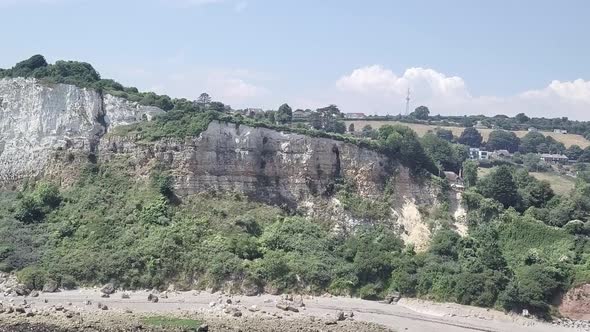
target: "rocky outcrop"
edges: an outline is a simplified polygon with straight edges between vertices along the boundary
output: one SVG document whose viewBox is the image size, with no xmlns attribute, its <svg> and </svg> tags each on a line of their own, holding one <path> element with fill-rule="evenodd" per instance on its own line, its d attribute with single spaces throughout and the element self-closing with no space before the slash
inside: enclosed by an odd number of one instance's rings
<svg viewBox="0 0 590 332">
<path fill-rule="evenodd" d="M 561 298 L 561 302 L 559 306 L 559 310 L 560 314 L 567 318 L 581 320 L 590 320 L 590 284 L 584 284 L 579 286 L 572 288 Z"/>
<path fill-rule="evenodd" d="M 89 152 L 94 152 L 99 140 L 111 127 L 151 118 L 154 114 L 163 112 L 157 108 L 141 106 L 124 99 L 102 94 L 95 90 L 76 87 L 72 85 L 43 83 L 35 79 L 13 78 L 15 79 L 0 79 L 0 186 L 13 184 L 23 179 L 40 176 L 53 156 L 55 151 L 72 150 Z"/>
<path fill-rule="evenodd" d="M 433 206 L 438 195 L 427 180 L 417 181 L 409 170 L 378 152 L 340 141 L 223 122 L 214 121 L 199 136 L 182 139 L 164 139 L 154 142 L 144 142 L 132 137 L 117 136 L 108 132 L 117 126 L 149 119 L 162 111 L 153 107 L 145 107 L 111 95 L 104 95 L 94 90 L 61 84 L 46 84 L 33 79 L 0 79 L 0 187 L 12 186 L 25 179 L 45 176 L 57 180 L 66 185 L 75 181 L 82 165 L 88 162 L 108 162 L 124 159 L 126 169 L 138 179 L 147 179 L 156 167 L 168 170 L 174 179 L 175 193 L 179 196 L 212 191 L 239 192 L 257 200 L 290 208 L 311 211 L 326 219 L 346 220 L 346 224 L 354 226 L 357 221 L 341 216 L 342 209 L 334 195 L 337 184 L 346 181 L 353 184 L 358 194 L 367 199 L 381 197 L 387 184 L 393 191 L 391 221 L 400 220 L 409 240 L 426 238 L 429 232 L 419 225 L 421 221 L 418 210 L 420 206 Z"/>
<path fill-rule="evenodd" d="M 213 121 L 200 136 L 183 139 L 169 139 L 151 143 L 138 142 L 132 138 L 108 136 L 100 142 L 100 161 L 107 162 L 114 158 L 127 157 L 129 165 L 133 165 L 140 176 L 147 176 L 156 163 L 170 170 L 175 180 L 175 192 L 182 195 L 213 191 L 240 192 L 261 201 L 295 208 L 312 198 L 331 196 L 335 191 L 336 182 L 343 179 L 353 183 L 359 193 L 365 197 L 375 197 L 381 195 L 388 180 L 394 181 L 395 194 L 400 198 L 432 201 L 428 186 L 422 186 L 412 179 L 407 168 L 397 165 L 380 153 L 339 141 L 240 125 L 229 123 Z"/>
</svg>

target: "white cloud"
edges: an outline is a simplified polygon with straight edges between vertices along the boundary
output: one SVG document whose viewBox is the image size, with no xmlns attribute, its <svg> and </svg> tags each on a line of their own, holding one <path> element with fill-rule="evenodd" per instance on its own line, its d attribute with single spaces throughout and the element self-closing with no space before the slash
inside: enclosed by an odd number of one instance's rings
<svg viewBox="0 0 590 332">
<path fill-rule="evenodd" d="M 374 65 L 356 69 L 337 80 L 336 86 L 339 91 L 335 97 L 345 111 L 363 110 L 369 113 L 386 114 L 397 114 L 405 111 L 405 99 L 408 87 L 412 94 L 411 108 L 421 105 L 428 105 L 433 114 L 461 115 L 466 114 L 503 114 L 512 115 L 523 112 L 533 116 L 546 117 L 565 116 L 575 119 L 588 119 L 587 113 L 590 109 L 590 82 L 580 79 L 569 82 L 552 81 L 545 89 L 531 90 L 512 96 L 472 96 L 463 78 L 455 76 L 448 76 L 435 70 L 426 68 L 409 68 L 400 77 L 390 70 L 378 65 Z"/>
</svg>

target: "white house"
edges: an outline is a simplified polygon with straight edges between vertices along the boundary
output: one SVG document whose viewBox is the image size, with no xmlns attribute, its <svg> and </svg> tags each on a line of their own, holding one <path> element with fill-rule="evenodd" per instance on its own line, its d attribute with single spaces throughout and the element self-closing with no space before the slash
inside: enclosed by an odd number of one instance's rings
<svg viewBox="0 0 590 332">
<path fill-rule="evenodd" d="M 481 150 L 478 148 L 471 148 L 470 147 L 469 152 L 470 159 L 475 160 L 485 160 L 489 159 L 490 155 L 489 151 Z"/>
<path fill-rule="evenodd" d="M 553 132 L 559 134 L 567 134 L 568 132 L 567 130 L 559 129 L 554 129 Z"/>
</svg>

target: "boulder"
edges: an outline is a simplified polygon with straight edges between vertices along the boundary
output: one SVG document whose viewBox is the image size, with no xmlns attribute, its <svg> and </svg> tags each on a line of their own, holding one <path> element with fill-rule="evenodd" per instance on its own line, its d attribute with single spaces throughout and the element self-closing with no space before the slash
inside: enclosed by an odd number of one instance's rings
<svg viewBox="0 0 590 332">
<path fill-rule="evenodd" d="M 130 295 L 127 293 L 122 293 L 121 298 L 124 299 L 130 299 Z"/>
<path fill-rule="evenodd" d="M 43 285 L 42 292 L 47 293 L 54 293 L 58 291 L 58 284 L 56 281 L 50 280 Z"/>
<path fill-rule="evenodd" d="M 148 297 L 148 301 L 149 301 L 153 303 L 157 303 L 159 300 L 158 296 L 151 294 L 150 293 Z"/>
<path fill-rule="evenodd" d="M 344 321 L 346 318 L 346 316 L 344 312 L 342 311 L 338 311 L 336 314 L 336 320 L 339 321 Z"/>
<path fill-rule="evenodd" d="M 261 289 L 259 285 L 258 285 L 254 282 L 250 280 L 247 279 L 243 281 L 241 285 L 241 289 L 242 293 L 246 296 L 256 296 L 261 293 Z"/>
<path fill-rule="evenodd" d="M 289 311 L 297 313 L 299 312 L 299 309 L 289 303 L 283 302 L 279 302 L 281 303 L 277 303 L 276 307 L 284 311 Z"/>
<path fill-rule="evenodd" d="M 27 296 L 30 292 L 25 286 L 21 285 L 15 285 L 12 290 L 16 295 L 21 296 Z"/>
<path fill-rule="evenodd" d="M 382 302 L 383 303 L 389 304 L 396 303 L 401 299 L 401 297 L 400 293 L 396 292 L 391 292 L 386 296 Z"/>
<path fill-rule="evenodd" d="M 39 296 L 39 292 L 35 290 L 36 291 L 33 291 L 28 295 L 34 298 L 38 297 Z"/>
<path fill-rule="evenodd" d="M 115 293 L 115 286 L 111 283 L 107 283 L 109 284 L 106 284 L 101 288 L 101 292 L 104 294 L 110 294 L 108 295 Z"/>
<path fill-rule="evenodd" d="M 208 332 L 209 330 L 209 328 L 207 324 L 203 324 L 199 326 L 196 331 L 199 332 Z"/>
</svg>

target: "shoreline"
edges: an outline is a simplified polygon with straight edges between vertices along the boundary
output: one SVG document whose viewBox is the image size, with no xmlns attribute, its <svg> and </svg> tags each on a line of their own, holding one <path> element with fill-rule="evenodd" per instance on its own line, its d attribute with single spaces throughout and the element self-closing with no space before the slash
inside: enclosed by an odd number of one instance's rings
<svg viewBox="0 0 590 332">
<path fill-rule="evenodd" d="M 19 308 L 20 313 L 0 313 L 0 331 L 62 332 L 77 331 L 149 331 L 152 327 L 142 322 L 142 318 L 153 316 L 180 317 L 198 320 L 209 326 L 212 331 L 343 331 L 348 332 L 371 331 L 395 331 L 454 332 L 477 331 L 545 332 L 584 331 L 588 327 L 570 328 L 489 309 L 446 303 L 437 303 L 414 299 L 401 299 L 396 305 L 345 297 L 279 296 L 265 294 L 256 296 L 231 295 L 220 292 L 212 293 L 195 291 L 189 292 L 149 292 L 145 291 L 115 292 L 106 297 L 97 289 L 82 288 L 54 293 L 40 293 L 37 297 L 7 296 L 0 297 L 3 307 Z M 182 331 L 182 329 L 155 329 L 155 331 Z"/>
</svg>

